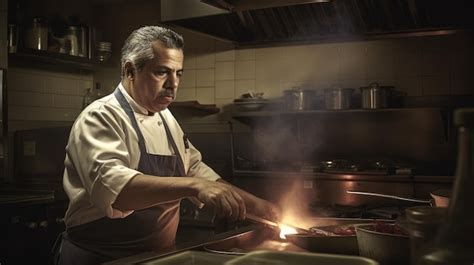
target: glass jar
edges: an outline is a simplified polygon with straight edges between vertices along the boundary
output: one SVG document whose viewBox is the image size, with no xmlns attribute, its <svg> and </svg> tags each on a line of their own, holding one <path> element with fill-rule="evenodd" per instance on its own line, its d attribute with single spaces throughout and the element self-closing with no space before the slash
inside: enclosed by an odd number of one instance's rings
<svg viewBox="0 0 474 265">
<path fill-rule="evenodd" d="M 435 239 L 439 228 L 444 221 L 447 213 L 447 208 L 424 206 L 418 206 L 406 209 L 406 214 L 407 218 L 411 244 L 410 249 L 411 256 L 410 260 L 413 265 L 419 263 L 419 259 L 425 254 L 433 248 Z"/>
<path fill-rule="evenodd" d="M 111 43 L 109 42 L 99 42 L 97 48 L 97 57 L 99 61 L 104 62 L 108 60 L 111 56 Z"/>
<path fill-rule="evenodd" d="M 46 24 L 44 18 L 37 17 L 32 19 L 31 25 L 27 28 L 25 35 L 25 47 L 27 48 L 41 50 L 47 50 L 48 46 L 48 28 Z"/>
</svg>

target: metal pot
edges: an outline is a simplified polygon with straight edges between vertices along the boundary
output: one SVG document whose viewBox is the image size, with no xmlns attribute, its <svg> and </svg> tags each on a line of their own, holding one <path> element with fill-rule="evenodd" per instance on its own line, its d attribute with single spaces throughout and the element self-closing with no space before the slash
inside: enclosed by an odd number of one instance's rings
<svg viewBox="0 0 474 265">
<path fill-rule="evenodd" d="M 316 91 L 314 90 L 306 89 L 302 89 L 298 87 L 292 89 L 283 91 L 285 100 L 286 106 L 288 110 L 310 110 L 315 108 L 315 103 L 314 105 L 316 95 Z"/>
<path fill-rule="evenodd" d="M 430 192 L 431 197 L 434 199 L 436 207 L 448 207 L 451 195 L 451 190 L 441 189 L 440 189 L 432 192 Z"/>
<path fill-rule="evenodd" d="M 324 90 L 325 102 L 326 109 L 331 110 L 349 109 L 351 105 L 351 99 L 354 89 L 350 88 L 346 88 L 334 87 L 333 88 L 329 88 Z"/>
<path fill-rule="evenodd" d="M 393 86 L 381 86 L 377 83 L 372 83 L 367 87 L 361 87 L 360 90 L 361 90 L 362 108 L 367 109 L 377 109 L 389 107 L 388 106 L 389 99 L 393 91 Z"/>
</svg>

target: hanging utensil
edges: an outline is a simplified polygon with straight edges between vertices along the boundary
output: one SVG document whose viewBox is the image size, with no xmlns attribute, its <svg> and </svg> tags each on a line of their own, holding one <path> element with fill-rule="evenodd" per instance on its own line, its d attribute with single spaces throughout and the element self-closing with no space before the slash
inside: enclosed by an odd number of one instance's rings
<svg viewBox="0 0 474 265">
<path fill-rule="evenodd" d="M 346 192 L 350 194 L 363 195 L 367 196 L 371 196 L 378 197 L 387 198 L 405 201 L 420 203 L 424 203 L 429 204 L 433 206 L 433 202 L 432 200 L 428 200 L 409 198 L 403 197 L 385 194 L 375 193 L 371 192 L 355 191 L 347 190 Z"/>
</svg>

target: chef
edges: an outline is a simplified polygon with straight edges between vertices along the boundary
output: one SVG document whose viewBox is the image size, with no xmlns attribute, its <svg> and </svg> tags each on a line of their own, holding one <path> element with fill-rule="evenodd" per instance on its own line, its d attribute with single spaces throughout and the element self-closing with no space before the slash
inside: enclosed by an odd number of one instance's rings
<svg viewBox="0 0 474 265">
<path fill-rule="evenodd" d="M 66 231 L 63 235 L 59 264 L 94 264 L 150 250 L 162 250 L 173 246 L 179 218 L 180 199 L 189 198 L 214 208 L 217 215 L 234 219 L 244 219 L 247 212 L 274 220 L 278 214 L 278 209 L 272 204 L 225 182 L 214 171 L 201 161 L 201 155 L 188 139 L 167 107 L 176 97 L 179 81 L 183 74 L 183 38 L 172 30 L 157 26 L 147 26 L 135 30 L 127 39 L 122 49 L 121 62 L 121 81 L 113 93 L 95 101 L 82 111 L 73 125 L 66 149 L 65 168 L 63 184 L 70 201 L 65 217 Z"/>
</svg>

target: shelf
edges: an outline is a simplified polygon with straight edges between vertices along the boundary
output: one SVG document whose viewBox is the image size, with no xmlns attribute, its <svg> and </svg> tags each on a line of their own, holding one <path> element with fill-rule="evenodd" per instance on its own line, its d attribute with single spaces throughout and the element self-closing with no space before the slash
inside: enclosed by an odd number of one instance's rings
<svg viewBox="0 0 474 265">
<path fill-rule="evenodd" d="M 288 110 L 280 111 L 250 111 L 234 112 L 231 117 L 246 124 L 250 124 L 250 125 L 261 122 L 268 122 L 271 120 L 287 118 L 303 117 L 307 116 L 322 115 L 326 116 L 333 115 L 375 115 L 383 113 L 411 112 L 428 111 L 433 111 L 440 112 L 442 108 L 430 107 L 424 107 L 420 108 L 395 108 L 373 109 L 357 109 L 335 110 L 314 110 L 292 111 L 286 111 Z"/>
<path fill-rule="evenodd" d="M 50 69 L 57 71 L 74 72 L 94 72 L 95 68 L 94 61 L 88 58 L 44 51 L 39 50 L 27 49 L 22 49 L 17 52 L 9 54 L 8 62 L 10 66 L 29 67 L 45 69 L 45 68 Z"/>
<path fill-rule="evenodd" d="M 175 115 L 188 114 L 194 115 L 203 116 L 219 113 L 220 109 L 214 104 L 201 104 L 197 101 L 184 101 L 182 102 L 173 102 L 170 106 L 170 108 Z"/>
</svg>

